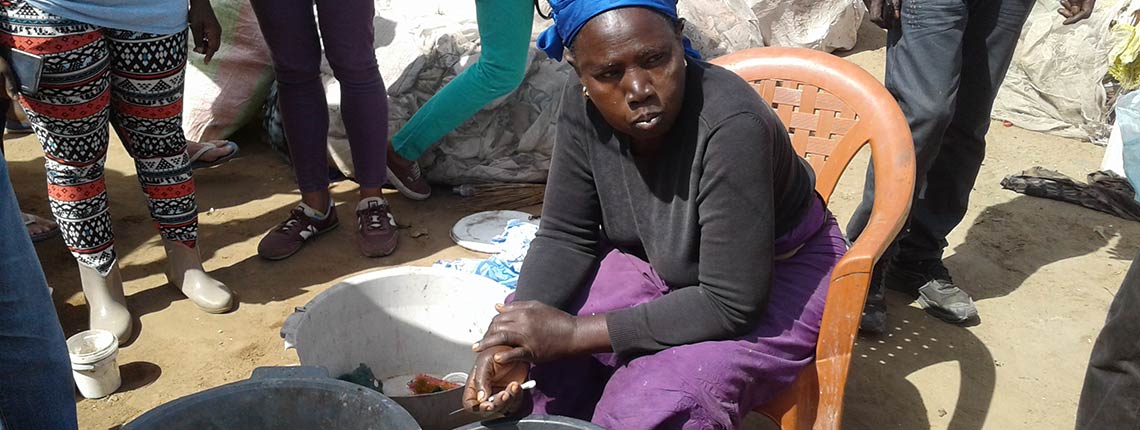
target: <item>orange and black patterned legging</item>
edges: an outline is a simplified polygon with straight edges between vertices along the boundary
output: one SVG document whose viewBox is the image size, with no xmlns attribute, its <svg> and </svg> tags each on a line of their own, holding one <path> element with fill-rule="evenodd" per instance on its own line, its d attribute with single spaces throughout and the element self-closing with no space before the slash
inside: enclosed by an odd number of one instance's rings
<svg viewBox="0 0 1140 430">
<path fill-rule="evenodd" d="M 51 209 L 60 226 L 64 240 L 79 263 L 94 268 L 105 276 L 115 264 L 116 256 L 104 176 L 110 122 L 135 162 L 138 178 L 148 199 L 150 211 L 163 238 L 194 247 L 197 239 L 197 211 L 194 188 L 181 122 L 182 99 L 187 51 L 187 32 L 161 35 L 102 28 L 58 17 L 17 0 L 0 2 L 0 44 L 45 58 L 40 89 L 34 96 L 23 96 L 21 102 L 44 150 Z"/>
</svg>

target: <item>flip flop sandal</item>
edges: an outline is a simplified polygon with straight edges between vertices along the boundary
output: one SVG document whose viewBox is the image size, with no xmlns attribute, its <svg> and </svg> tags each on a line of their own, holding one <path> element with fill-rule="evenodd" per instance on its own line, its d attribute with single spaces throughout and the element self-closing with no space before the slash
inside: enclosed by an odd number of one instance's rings
<svg viewBox="0 0 1140 430">
<path fill-rule="evenodd" d="M 36 234 L 28 233 L 33 243 L 44 241 L 60 234 L 60 229 L 58 225 L 50 229 Z M 35 215 L 25 213 L 21 213 L 25 226 L 40 225 L 40 221 L 47 221 Z"/>
<path fill-rule="evenodd" d="M 239 151 L 238 145 L 234 142 L 226 140 L 218 140 L 207 142 L 200 142 L 202 148 L 190 156 L 190 160 L 192 169 L 208 168 L 220 165 L 225 163 L 236 156 Z M 215 149 L 229 147 L 233 150 L 226 155 L 212 161 L 203 161 L 199 159 L 207 152 Z"/>
</svg>

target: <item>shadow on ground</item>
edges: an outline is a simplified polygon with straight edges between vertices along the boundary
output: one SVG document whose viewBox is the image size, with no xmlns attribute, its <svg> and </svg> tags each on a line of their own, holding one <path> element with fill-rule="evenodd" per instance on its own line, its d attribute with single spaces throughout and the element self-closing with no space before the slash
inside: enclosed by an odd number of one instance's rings
<svg viewBox="0 0 1140 430">
<path fill-rule="evenodd" d="M 995 389 L 995 363 L 991 351 L 968 329 L 943 323 L 910 304 L 912 297 L 888 291 L 889 331 L 879 338 L 862 336 L 857 340 L 845 401 L 844 427 L 856 429 L 906 429 L 931 428 L 930 415 L 949 416 L 949 430 L 976 430 L 984 427 Z M 1104 249 L 1115 259 L 1129 261 L 1140 249 L 1140 224 L 1065 203 L 1025 196 L 1017 196 L 1011 200 L 988 207 L 969 226 L 964 240 L 945 261 L 957 283 L 979 301 L 1007 296 L 1022 286 L 1030 276 L 1053 263 L 1098 252 Z M 936 383 L 957 386 L 957 397 L 954 403 L 927 405 L 912 379 L 922 370 L 945 363 L 957 364 L 958 378 L 945 378 Z"/>
<path fill-rule="evenodd" d="M 284 261 L 271 262 L 254 255 L 235 256 L 220 251 L 235 244 L 257 240 L 284 219 L 299 197 L 290 168 L 267 146 L 255 140 L 240 141 L 243 153 L 225 165 L 195 172 L 200 220 L 199 244 L 203 259 L 215 277 L 227 284 L 238 296 L 239 304 L 263 304 L 287 300 L 305 293 L 308 289 L 367 269 L 401 265 L 424 258 L 453 245 L 447 230 L 461 215 L 450 209 L 460 200 L 443 192 L 427 202 L 412 202 L 395 193 L 388 194 L 395 216 L 402 227 L 400 248 L 390 257 L 371 259 L 360 255 L 354 242 L 356 187 L 337 186 L 333 194 L 342 226 L 328 234 L 315 239 L 296 255 Z M 136 333 L 143 330 L 139 317 L 166 309 L 174 302 L 187 299 L 164 279 L 165 258 L 141 263 L 123 257 L 162 246 L 135 177 L 113 168 L 105 171 L 111 212 L 116 238 L 115 246 L 120 257 L 124 282 L 128 284 L 128 303 L 137 324 Z M 87 306 L 80 300 L 70 300 L 82 295 L 75 262 L 61 240 L 57 238 L 38 244 L 36 248 L 49 283 L 54 289 L 60 319 L 66 333 L 75 333 L 87 328 Z M 10 162 L 14 185 L 25 192 L 19 196 L 24 211 L 50 217 L 44 186 L 43 158 Z M 287 203 L 271 210 L 255 209 L 247 203 L 275 198 Z M 136 291 L 133 282 L 145 278 L 148 286 Z M 125 153 L 112 151 L 110 157 L 126 157 Z M 122 160 L 111 160 L 121 168 Z"/>
<path fill-rule="evenodd" d="M 1093 253 L 1111 245 L 1110 253 L 1116 260 L 1129 261 L 1140 249 L 1140 223 L 1126 220 L 1066 203 L 1027 196 L 1017 196 L 1013 200 L 986 208 L 969 227 L 965 240 L 952 250 L 953 254 L 946 258 L 946 263 L 958 283 L 964 286 L 977 301 L 1006 296 L 1021 286 L 1027 278 L 1046 266 L 1056 262 Z M 1113 238 L 1119 239 L 1112 245 Z"/>
<path fill-rule="evenodd" d="M 844 427 L 855 429 L 918 429 L 931 427 L 928 417 L 929 409 L 934 408 L 939 415 L 952 414 L 948 430 L 976 430 L 982 428 L 995 391 L 995 367 L 991 351 L 972 333 L 964 328 L 946 324 L 926 315 L 924 311 L 906 305 L 908 298 L 892 293 L 888 297 L 890 316 L 888 332 L 881 336 L 857 338 L 845 403 Z M 907 378 L 922 369 L 947 362 L 957 363 L 960 377 L 944 379 L 942 383 L 959 385 L 955 404 L 926 405 L 917 387 Z"/>
</svg>

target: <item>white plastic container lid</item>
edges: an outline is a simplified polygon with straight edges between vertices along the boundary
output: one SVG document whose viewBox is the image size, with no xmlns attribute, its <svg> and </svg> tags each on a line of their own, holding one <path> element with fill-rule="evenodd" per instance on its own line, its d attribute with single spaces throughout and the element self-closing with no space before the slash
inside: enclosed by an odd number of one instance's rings
<svg viewBox="0 0 1140 430">
<path fill-rule="evenodd" d="M 118 348 L 117 338 L 109 331 L 97 329 L 93 329 L 81 332 L 69 338 L 66 342 L 72 365 L 87 365 L 94 364 L 116 355 Z"/>
</svg>

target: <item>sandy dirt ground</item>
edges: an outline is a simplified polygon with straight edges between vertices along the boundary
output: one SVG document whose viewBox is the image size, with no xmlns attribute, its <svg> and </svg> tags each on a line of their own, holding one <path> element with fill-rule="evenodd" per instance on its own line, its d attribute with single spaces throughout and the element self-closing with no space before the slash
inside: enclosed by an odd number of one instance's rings
<svg viewBox="0 0 1140 430">
<path fill-rule="evenodd" d="M 937 321 L 900 296 L 889 296 L 891 332 L 882 338 L 859 338 L 847 392 L 845 429 L 1072 429 L 1077 401 L 1092 344 L 1131 259 L 1140 251 L 1140 224 L 1063 203 L 1022 196 L 1000 188 L 1001 178 L 1038 164 L 1079 178 L 1098 168 L 1104 150 L 1089 144 L 993 124 L 989 139 L 989 154 L 976 185 L 967 218 L 951 237 L 945 260 L 958 282 L 976 298 L 982 321 L 971 327 L 950 326 Z M 268 262 L 255 255 L 259 238 L 285 217 L 298 198 L 290 169 L 266 146 L 249 137 L 241 140 L 243 154 L 225 166 L 196 172 L 201 226 L 200 245 L 208 268 L 241 298 L 238 310 L 224 315 L 204 315 L 167 283 L 163 274 L 163 253 L 137 184 L 132 162 L 117 140 L 112 142 L 106 172 L 118 249 L 130 308 L 137 317 L 137 338 L 118 356 L 125 384 L 118 393 L 101 400 L 77 400 L 81 429 L 111 429 L 166 401 L 248 377 L 255 367 L 298 364 L 295 352 L 285 350 L 278 333 L 285 316 L 336 282 L 357 273 L 401 265 L 428 265 L 441 258 L 476 256 L 453 245 L 447 231 L 465 213 L 458 198 L 439 188 L 429 202 L 412 202 L 392 193 L 389 197 L 399 222 L 406 225 L 397 254 L 380 260 L 361 257 L 352 243 L 350 222 L 284 262 Z M 37 246 L 66 334 L 73 334 L 87 327 L 87 311 L 74 262 L 60 239 L 53 239 Z M 8 136 L 7 151 L 13 179 L 23 210 L 48 216 L 41 152 L 35 138 Z M 866 27 L 859 48 L 844 55 L 881 78 L 883 69 L 883 35 Z M 832 207 L 843 223 L 854 208 L 861 188 L 865 157 L 856 162 L 834 196 Z M 342 220 L 351 220 L 356 186 L 344 181 L 333 188 Z M 748 427 L 763 428 L 753 416 Z"/>
</svg>

